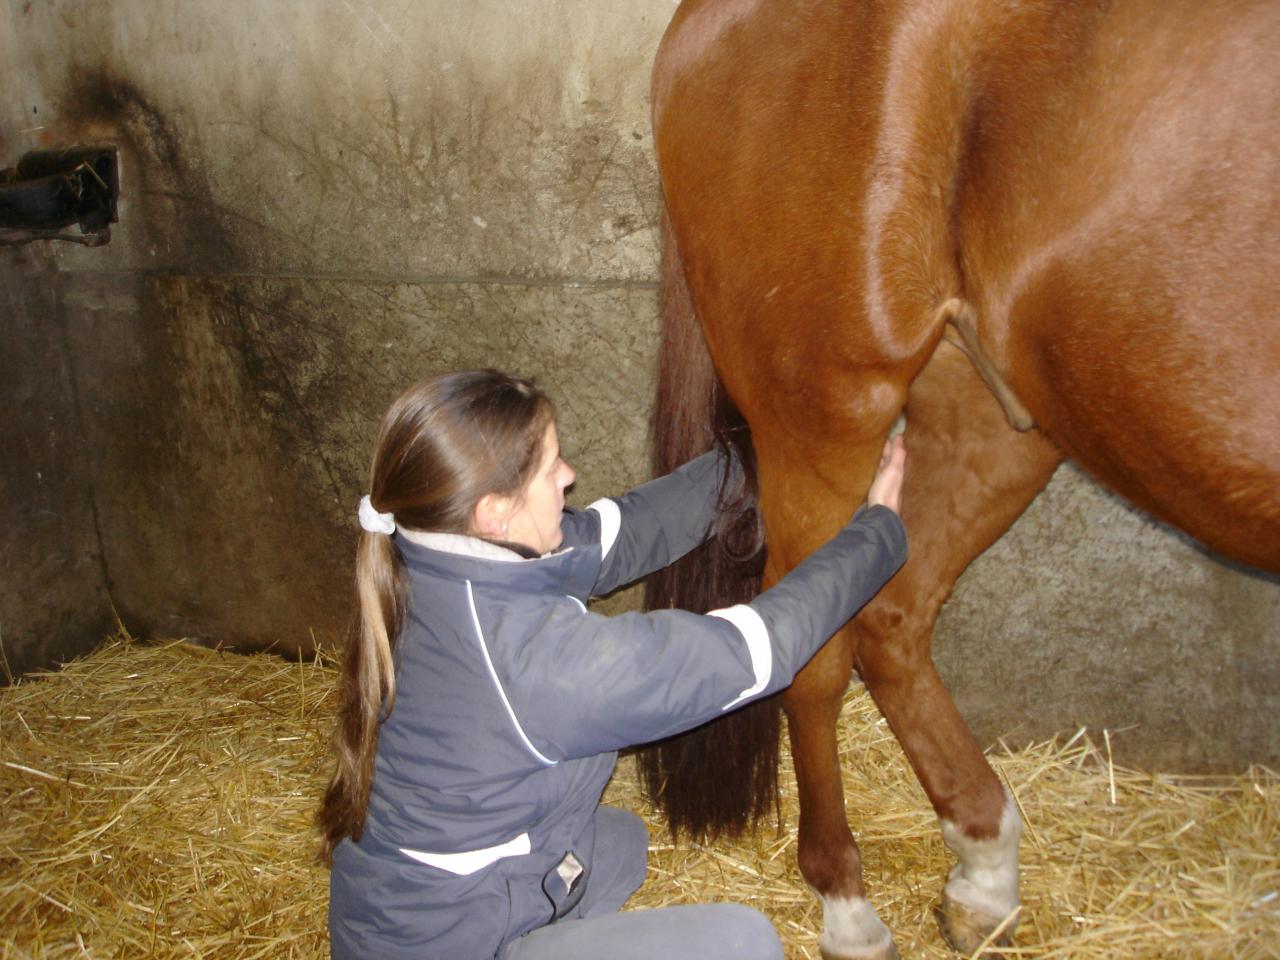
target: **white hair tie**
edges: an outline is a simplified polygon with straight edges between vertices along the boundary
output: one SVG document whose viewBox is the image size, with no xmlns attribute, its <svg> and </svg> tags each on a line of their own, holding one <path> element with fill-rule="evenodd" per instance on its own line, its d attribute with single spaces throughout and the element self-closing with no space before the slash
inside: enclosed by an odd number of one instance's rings
<svg viewBox="0 0 1280 960">
<path fill-rule="evenodd" d="M 365 494 L 359 502 L 358 514 L 360 525 L 367 532 L 389 535 L 393 534 L 396 528 L 393 514 L 379 512 L 374 507 L 369 496 Z"/>
</svg>

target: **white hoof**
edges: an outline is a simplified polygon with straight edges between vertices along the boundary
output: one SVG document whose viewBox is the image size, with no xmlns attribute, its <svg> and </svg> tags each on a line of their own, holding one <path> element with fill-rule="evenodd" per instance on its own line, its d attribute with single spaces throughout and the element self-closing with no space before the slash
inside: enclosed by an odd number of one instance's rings
<svg viewBox="0 0 1280 960">
<path fill-rule="evenodd" d="M 888 928 L 880 919 L 868 900 L 857 897 L 822 897 L 824 921 L 823 930 L 819 945 L 823 960 L 898 960 L 899 956 Z"/>
<path fill-rule="evenodd" d="M 1007 796 L 998 835 L 992 839 L 976 840 L 965 836 L 956 825 L 943 819 L 941 826 L 944 841 L 958 859 L 945 884 L 942 900 L 935 913 L 943 935 L 952 948 L 969 956 L 990 938 L 989 946 L 1010 944 L 1020 904 L 1019 890 L 1018 847 L 1022 824 L 1015 805 Z"/>
</svg>

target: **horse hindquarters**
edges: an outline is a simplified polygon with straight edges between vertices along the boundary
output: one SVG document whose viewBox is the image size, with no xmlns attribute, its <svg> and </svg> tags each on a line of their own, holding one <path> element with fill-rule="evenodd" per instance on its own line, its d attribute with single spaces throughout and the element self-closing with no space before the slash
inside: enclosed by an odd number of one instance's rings
<svg viewBox="0 0 1280 960">
<path fill-rule="evenodd" d="M 782 575 L 838 530 L 866 493 L 886 432 L 907 400 L 909 385 L 934 354 L 945 320 L 944 301 L 961 295 L 946 199 L 966 125 L 956 102 L 969 88 L 953 86 L 952 46 L 936 17 L 915 18 L 895 4 L 836 3 L 798 6 L 688 0 L 679 10 L 654 67 L 655 138 L 666 196 L 688 265 L 687 280 L 723 381 L 749 419 L 756 443 L 772 579 Z M 972 874 L 1000 827 L 1005 797 L 928 660 L 929 632 L 951 578 L 1001 531 L 965 515 L 954 532 L 943 517 L 923 514 L 907 521 L 917 575 L 901 572 L 896 580 L 914 585 L 874 603 L 865 623 L 829 642 L 786 694 L 801 800 L 798 854 L 801 870 L 824 902 L 823 953 L 832 958 L 891 956 L 892 941 L 865 899 L 858 851 L 848 826 L 835 741 L 840 699 L 848 682 L 855 638 L 865 638 L 859 662 L 946 821 L 954 823 L 957 852 Z M 908 507 L 928 493 L 920 465 L 930 461 L 948 478 L 948 461 L 965 443 L 967 424 L 945 420 L 958 408 L 939 402 L 919 405 L 920 423 L 909 426 Z M 1040 453 L 1007 487 L 991 514 L 1007 526 L 1051 474 L 1055 455 Z M 954 505 L 971 511 L 990 506 L 993 493 L 971 478 Z M 943 532 L 934 546 L 963 559 L 929 560 L 935 548 L 919 542 L 933 523 Z M 1012 433 L 1002 422 L 976 445 L 994 449 Z M 944 4 L 974 36 L 968 4 Z M 931 432 L 953 447 L 927 452 L 914 450 Z M 977 386 L 1002 418 L 985 387 Z"/>
</svg>

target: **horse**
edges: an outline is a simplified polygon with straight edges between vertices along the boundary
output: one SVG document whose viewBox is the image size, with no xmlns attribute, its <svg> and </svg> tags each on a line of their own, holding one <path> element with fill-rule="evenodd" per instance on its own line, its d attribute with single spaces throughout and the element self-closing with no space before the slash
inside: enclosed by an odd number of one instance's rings
<svg viewBox="0 0 1280 960">
<path fill-rule="evenodd" d="M 911 548 L 906 567 L 817 655 L 783 695 L 799 792 L 798 868 L 823 903 L 822 955 L 832 960 L 895 957 L 892 935 L 870 904 L 843 804 L 835 737 L 842 696 L 856 667 L 926 791 L 955 860 L 936 911 L 946 941 L 963 953 L 1010 941 L 1018 913 L 1019 813 L 953 704 L 930 659 L 932 624 L 962 570 L 1013 523 L 1066 457 L 1139 507 L 1228 557 L 1266 571 L 1280 571 L 1280 337 L 1274 320 L 1280 296 L 1280 71 L 1280 7 L 1266 0 L 1168 0 L 1164 3 L 1031 0 L 683 0 L 657 49 L 652 78 L 652 118 L 662 195 L 662 336 L 655 417 L 655 467 L 662 472 L 715 444 L 734 445 L 751 468 L 742 489 L 724 492 L 717 541 L 648 587 L 647 604 L 705 609 L 737 602 L 776 581 L 842 526 L 865 494 L 888 430 L 904 414 L 908 455 L 902 512 Z M 768 701 L 641 756 L 643 775 L 674 830 L 712 837 L 737 831 L 768 811 L 776 787 L 778 704 Z"/>
</svg>

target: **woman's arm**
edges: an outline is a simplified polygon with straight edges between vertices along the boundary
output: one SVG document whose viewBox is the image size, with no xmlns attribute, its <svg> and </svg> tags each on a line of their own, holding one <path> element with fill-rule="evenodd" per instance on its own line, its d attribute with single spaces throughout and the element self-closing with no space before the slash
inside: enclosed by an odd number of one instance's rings
<svg viewBox="0 0 1280 960">
<path fill-rule="evenodd" d="M 773 693 L 787 686 L 823 643 L 869 600 L 906 560 L 906 539 L 900 520 L 890 508 L 879 504 L 861 511 L 848 526 L 773 587 L 749 603 L 703 616 L 676 609 L 608 617 L 584 611 L 567 599 L 541 623 L 537 637 L 522 646 L 519 661 L 506 665 L 513 708 L 540 751 L 553 758 L 584 756 L 658 739 L 694 727 L 746 701 Z"/>
<path fill-rule="evenodd" d="M 567 544 L 595 537 L 594 524 L 599 523 L 599 536 L 604 556 L 601 573 L 593 592 L 599 596 L 665 567 L 701 544 L 708 536 L 722 482 L 737 483 L 742 471 L 733 457 L 715 450 L 692 460 L 666 476 L 650 481 L 619 497 L 602 499 L 588 506 L 585 511 L 566 511 L 562 526 Z"/>
</svg>

